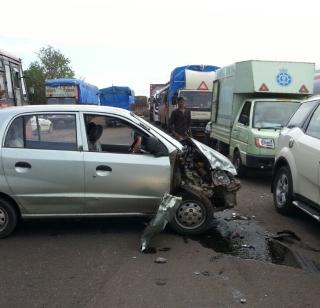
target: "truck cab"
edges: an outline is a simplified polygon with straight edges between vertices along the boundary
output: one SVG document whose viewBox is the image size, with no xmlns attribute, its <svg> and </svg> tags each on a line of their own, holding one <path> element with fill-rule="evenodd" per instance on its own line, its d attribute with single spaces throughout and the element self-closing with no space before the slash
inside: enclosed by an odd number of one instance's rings
<svg viewBox="0 0 320 308">
<path fill-rule="evenodd" d="M 301 100 L 312 94 L 313 88 L 314 63 L 251 60 L 236 63 L 217 70 L 213 88 L 211 118 L 211 144 L 220 152 L 230 157 L 235 165 L 239 175 L 243 174 L 246 167 L 262 169 L 271 169 L 273 165 L 278 136 L 281 128 L 286 125 L 293 113 L 298 109 Z"/>
<path fill-rule="evenodd" d="M 229 150 L 230 156 L 235 165 L 238 172 L 243 173 L 243 166 L 262 169 L 271 169 L 274 162 L 275 150 L 280 130 L 287 122 L 289 117 L 297 110 L 300 105 L 298 100 L 262 99 L 248 99 L 243 102 L 235 119 L 231 132 L 230 148 Z"/>
</svg>

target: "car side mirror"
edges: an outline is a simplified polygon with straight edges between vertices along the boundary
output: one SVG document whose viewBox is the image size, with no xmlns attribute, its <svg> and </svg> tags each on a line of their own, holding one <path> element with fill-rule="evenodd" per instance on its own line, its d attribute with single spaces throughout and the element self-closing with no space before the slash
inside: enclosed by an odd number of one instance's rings
<svg viewBox="0 0 320 308">
<path fill-rule="evenodd" d="M 168 151 L 166 147 L 156 138 L 152 136 L 151 136 L 147 138 L 146 143 L 146 151 L 150 153 L 155 155 L 157 157 L 163 156 L 167 156 L 168 155 Z"/>
</svg>

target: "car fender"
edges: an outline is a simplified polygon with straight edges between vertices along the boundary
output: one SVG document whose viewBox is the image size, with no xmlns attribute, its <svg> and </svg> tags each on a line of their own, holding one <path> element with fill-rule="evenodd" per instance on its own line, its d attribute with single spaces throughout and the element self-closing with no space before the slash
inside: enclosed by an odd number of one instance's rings
<svg viewBox="0 0 320 308">
<path fill-rule="evenodd" d="M 297 185 L 297 170 L 294 158 L 289 148 L 285 147 L 280 150 L 280 151 L 276 157 L 275 163 L 272 180 L 272 187 L 274 181 L 275 175 L 278 169 L 285 165 L 289 167 L 291 174 L 292 177 L 293 193 L 295 193 Z"/>
</svg>

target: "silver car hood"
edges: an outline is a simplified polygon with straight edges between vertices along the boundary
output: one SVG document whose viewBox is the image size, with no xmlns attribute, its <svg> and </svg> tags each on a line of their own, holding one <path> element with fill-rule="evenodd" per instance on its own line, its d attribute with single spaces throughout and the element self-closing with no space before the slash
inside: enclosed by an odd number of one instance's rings
<svg viewBox="0 0 320 308">
<path fill-rule="evenodd" d="M 237 175 L 236 169 L 233 165 L 230 160 L 220 153 L 216 151 L 202 143 L 192 138 L 190 138 L 193 143 L 197 148 L 206 158 L 210 164 L 213 170 L 214 169 L 220 169 L 229 172 L 233 175 Z"/>
</svg>

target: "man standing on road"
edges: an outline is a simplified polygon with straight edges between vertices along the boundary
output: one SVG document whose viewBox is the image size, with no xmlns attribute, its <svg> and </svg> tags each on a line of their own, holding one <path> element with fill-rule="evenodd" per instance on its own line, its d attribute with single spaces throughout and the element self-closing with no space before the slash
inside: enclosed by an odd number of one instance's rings
<svg viewBox="0 0 320 308">
<path fill-rule="evenodd" d="M 190 127 L 191 121 L 191 115 L 190 111 L 186 109 L 185 105 L 185 101 L 183 97 L 178 97 L 177 100 L 178 105 L 178 109 L 175 109 L 172 113 L 170 119 L 170 128 L 173 134 L 176 139 L 180 140 L 186 137 L 187 136 L 191 136 L 191 131 Z"/>
</svg>

